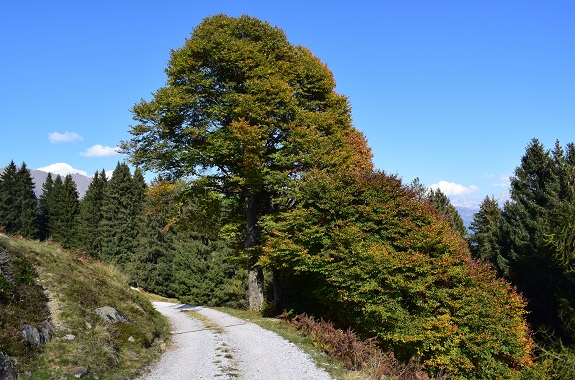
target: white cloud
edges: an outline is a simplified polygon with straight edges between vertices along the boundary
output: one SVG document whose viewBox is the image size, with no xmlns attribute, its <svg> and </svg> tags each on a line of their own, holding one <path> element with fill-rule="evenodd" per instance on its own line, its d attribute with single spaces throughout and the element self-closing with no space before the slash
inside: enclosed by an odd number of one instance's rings
<svg viewBox="0 0 575 380">
<path fill-rule="evenodd" d="M 64 176 L 68 174 L 73 174 L 78 173 L 88 177 L 88 173 L 82 170 L 76 169 L 66 163 L 55 163 L 42 168 L 38 168 L 38 170 L 48 173 L 52 173 L 52 174 Z"/>
<path fill-rule="evenodd" d="M 65 133 L 53 132 L 49 134 L 49 141 L 54 144 L 57 143 L 63 143 L 81 141 L 83 140 L 83 137 L 77 133 L 76 132 L 72 132 L 66 131 Z"/>
<path fill-rule="evenodd" d="M 478 191 L 479 189 L 477 186 L 473 185 L 466 187 L 462 185 L 450 182 L 444 181 L 439 181 L 439 183 L 430 185 L 429 188 L 436 190 L 436 189 L 440 189 L 446 196 L 463 195 L 469 194 Z"/>
<path fill-rule="evenodd" d="M 84 152 L 82 152 L 79 154 L 85 157 L 99 157 L 112 156 L 118 154 L 119 154 L 120 149 L 119 147 L 115 147 L 103 146 L 99 144 L 97 144 L 89 148 Z"/>
</svg>

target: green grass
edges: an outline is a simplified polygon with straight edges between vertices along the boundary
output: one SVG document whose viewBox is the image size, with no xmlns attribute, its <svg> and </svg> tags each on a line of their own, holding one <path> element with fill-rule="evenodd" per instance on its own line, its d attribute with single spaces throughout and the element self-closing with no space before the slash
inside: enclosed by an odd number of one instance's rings
<svg viewBox="0 0 575 380">
<path fill-rule="evenodd" d="M 129 379 L 135 377 L 145 366 L 159 356 L 169 339 L 169 328 L 166 321 L 152 306 L 144 294 L 131 289 L 125 276 L 113 267 L 93 260 L 81 253 L 63 250 L 56 244 L 12 238 L 0 238 L 0 248 L 10 253 L 12 258 L 10 264 L 14 269 L 18 281 L 16 289 L 0 292 L 0 344 L 5 354 L 17 358 L 19 374 L 29 373 L 28 379 L 75 379 L 70 370 L 75 367 L 89 367 L 89 375 L 83 379 Z M 23 323 L 36 324 L 47 318 L 56 329 L 56 339 L 35 349 L 17 340 L 18 327 Z M 103 306 L 112 306 L 125 315 L 131 322 L 110 324 L 102 321 L 93 310 Z M 75 339 L 65 339 L 65 335 L 73 335 Z M 20 302 L 23 296 L 26 303 Z"/>
</svg>

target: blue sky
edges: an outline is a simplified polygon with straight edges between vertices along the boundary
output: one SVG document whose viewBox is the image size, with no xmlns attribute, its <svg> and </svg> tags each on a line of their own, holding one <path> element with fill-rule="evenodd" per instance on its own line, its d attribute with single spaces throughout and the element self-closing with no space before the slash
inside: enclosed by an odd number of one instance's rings
<svg viewBox="0 0 575 380">
<path fill-rule="evenodd" d="M 337 91 L 349 97 L 355 126 L 367 135 L 377 168 L 400 175 L 407 183 L 418 176 L 424 185 L 440 184 L 456 204 L 506 192 L 507 177 L 512 174 L 533 136 L 550 149 L 558 138 L 562 144 L 575 141 L 575 2 L 571 1 L 327 1 L 93 1 L 4 1 L 0 6 L 0 127 L 0 167 L 13 160 L 35 169 L 62 162 L 91 176 L 98 169 L 112 170 L 122 157 L 113 150 L 121 140 L 129 139 L 130 108 L 142 98 L 146 99 L 165 82 L 164 70 L 171 49 L 179 48 L 202 18 L 220 13 L 236 16 L 246 14 L 260 18 L 283 29 L 292 43 L 307 46 L 331 69 L 337 82 Z"/>
</svg>

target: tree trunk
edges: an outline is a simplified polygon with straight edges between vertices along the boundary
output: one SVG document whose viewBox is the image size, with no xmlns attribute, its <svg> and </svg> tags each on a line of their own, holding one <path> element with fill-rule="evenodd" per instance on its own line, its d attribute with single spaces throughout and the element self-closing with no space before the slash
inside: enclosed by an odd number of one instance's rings
<svg viewBox="0 0 575 380">
<path fill-rule="evenodd" d="M 251 248 L 255 247 L 257 243 L 258 228 L 257 224 L 259 216 L 259 209 L 258 194 L 251 194 L 246 197 L 247 208 L 246 209 L 246 221 L 247 235 L 245 243 L 245 248 L 248 254 L 247 268 L 248 270 L 248 288 L 249 304 L 250 310 L 256 311 L 260 311 L 262 307 L 264 298 L 263 286 L 264 278 L 262 269 L 254 264 L 257 258 L 252 257 Z"/>
<path fill-rule="evenodd" d="M 273 311 L 275 315 L 279 315 L 285 310 L 286 306 L 284 294 L 284 290 L 285 286 L 281 276 L 280 272 L 276 270 L 273 271 L 273 288 L 274 294 Z"/>
</svg>

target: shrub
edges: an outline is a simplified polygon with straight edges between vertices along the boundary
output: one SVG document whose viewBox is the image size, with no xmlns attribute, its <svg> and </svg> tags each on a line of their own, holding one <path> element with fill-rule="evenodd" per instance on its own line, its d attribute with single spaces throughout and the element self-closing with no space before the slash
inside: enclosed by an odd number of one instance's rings
<svg viewBox="0 0 575 380">
<path fill-rule="evenodd" d="M 326 316 L 340 326 L 350 326 L 364 337 L 376 337 L 381 347 L 394 352 L 401 362 L 416 357 L 433 373 L 445 372 L 452 378 L 472 379 L 517 378 L 523 368 L 531 365 L 533 344 L 524 317 L 524 300 L 504 281 L 497 279 L 489 268 L 472 260 L 465 243 L 430 207 L 415 200 L 415 195 L 405 188 L 397 178 L 380 173 L 332 176 L 310 173 L 296 195 L 297 207 L 265 222 L 265 227 L 272 232 L 264 246 L 262 263 L 281 273 L 286 286 L 297 295 L 289 306 L 302 312 L 311 307 L 315 315 Z"/>
<path fill-rule="evenodd" d="M 399 362 L 392 353 L 385 353 L 378 347 L 375 339 L 362 340 L 351 328 L 344 330 L 335 328 L 333 323 L 322 320 L 318 321 L 304 313 L 292 318 L 287 318 L 288 323 L 308 336 L 317 347 L 341 361 L 346 369 L 355 370 L 367 370 L 372 373 L 374 379 L 426 380 L 431 378 L 425 372 L 422 365 L 413 358 L 406 363 Z M 433 378 L 438 380 L 446 378 L 441 375 Z"/>
</svg>

